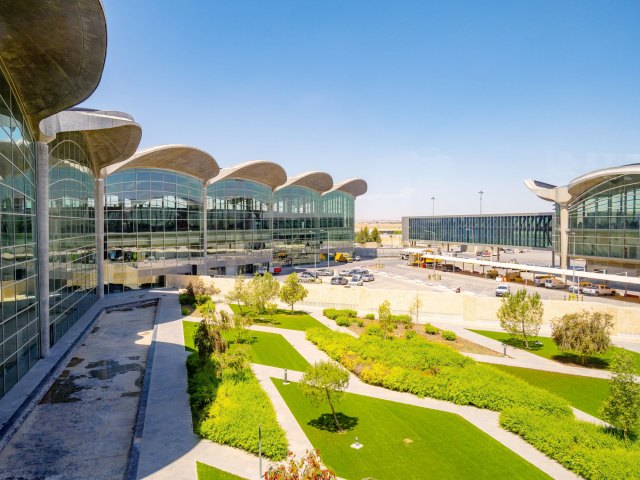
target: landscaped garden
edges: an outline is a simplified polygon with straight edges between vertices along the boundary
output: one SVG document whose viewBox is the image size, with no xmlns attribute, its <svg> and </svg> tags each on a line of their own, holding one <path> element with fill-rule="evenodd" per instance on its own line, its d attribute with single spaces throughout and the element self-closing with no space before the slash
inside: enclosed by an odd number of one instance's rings
<svg viewBox="0 0 640 480">
<path fill-rule="evenodd" d="M 609 393 L 609 380 L 564 374 L 539 370 L 499 365 L 491 365 L 495 368 L 518 377 L 533 385 L 543 388 L 563 398 L 572 406 L 596 417 L 599 415 L 599 409 Z"/>
<path fill-rule="evenodd" d="M 282 380 L 272 379 L 285 401 L 314 447 L 319 449 L 325 463 L 334 469 L 339 477 L 351 479 L 369 478 L 402 480 L 423 478 L 460 479 L 502 478 L 525 479 L 550 478 L 541 471 L 457 415 L 353 394 L 345 394 L 339 406 L 340 423 L 344 429 L 345 433 L 336 433 L 328 407 L 314 407 L 303 395 L 296 383 L 284 386 Z M 356 439 L 365 446 L 360 449 L 350 448 Z"/>
<path fill-rule="evenodd" d="M 582 366 L 581 360 L 580 356 L 574 353 L 561 351 L 550 337 L 538 336 L 531 337 L 529 340 L 529 349 L 526 349 L 524 343 L 521 339 L 513 338 L 509 333 L 472 329 L 468 330 L 492 339 L 499 341 L 513 347 L 522 349 L 545 358 L 567 364 L 578 366 Z M 603 369 L 609 369 L 612 357 L 615 351 L 620 349 L 617 347 L 612 347 L 605 353 L 592 355 L 587 358 L 585 366 L 587 367 Z M 636 364 L 636 368 L 640 371 L 640 354 L 634 352 L 630 352 L 633 356 Z"/>
<path fill-rule="evenodd" d="M 204 464 L 200 462 L 196 462 L 197 470 L 197 476 L 198 480 L 244 480 L 243 478 L 229 473 L 208 465 Z"/>
<path fill-rule="evenodd" d="M 289 310 L 279 309 L 258 313 L 256 310 L 246 306 L 240 306 L 237 304 L 228 304 L 232 311 L 236 314 L 246 315 L 250 317 L 256 325 L 261 325 L 286 329 L 302 331 L 314 327 L 327 329 L 327 327 L 305 312 L 295 311 L 292 314 Z"/>
</svg>

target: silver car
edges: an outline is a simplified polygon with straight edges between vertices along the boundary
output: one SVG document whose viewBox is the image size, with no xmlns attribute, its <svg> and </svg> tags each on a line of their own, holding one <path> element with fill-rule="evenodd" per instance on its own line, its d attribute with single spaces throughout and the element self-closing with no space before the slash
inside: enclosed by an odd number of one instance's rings
<svg viewBox="0 0 640 480">
<path fill-rule="evenodd" d="M 350 286 L 361 286 L 363 285 L 363 281 L 361 276 L 359 275 L 353 275 L 349 281 L 348 284 Z"/>
<path fill-rule="evenodd" d="M 365 282 L 370 282 L 375 280 L 375 279 L 374 275 L 370 273 L 366 273 L 361 276 L 362 281 Z"/>
</svg>

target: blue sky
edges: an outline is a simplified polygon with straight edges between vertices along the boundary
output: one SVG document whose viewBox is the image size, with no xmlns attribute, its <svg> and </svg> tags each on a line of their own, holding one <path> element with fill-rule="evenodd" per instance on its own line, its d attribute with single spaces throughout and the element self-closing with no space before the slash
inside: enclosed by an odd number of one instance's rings
<svg viewBox="0 0 640 480">
<path fill-rule="evenodd" d="M 303 1 L 283 0 L 183 1 L 104 0 L 109 36 L 108 55 L 102 82 L 85 107 L 122 110 L 133 115 L 143 128 L 142 148 L 169 143 L 189 144 L 210 152 L 222 167 L 257 159 L 269 159 L 282 165 L 291 176 L 309 170 L 328 171 L 336 181 L 358 176 L 368 181 L 369 192 L 357 200 L 356 215 L 359 219 L 396 219 L 404 215 L 431 214 L 431 196 L 436 196 L 436 214 L 478 213 L 478 190 L 484 190 L 483 212 L 549 211 L 551 205 L 535 198 L 521 182 L 530 177 L 560 185 L 590 170 L 640 161 L 640 4 L 635 1 L 385 1 Z"/>
</svg>

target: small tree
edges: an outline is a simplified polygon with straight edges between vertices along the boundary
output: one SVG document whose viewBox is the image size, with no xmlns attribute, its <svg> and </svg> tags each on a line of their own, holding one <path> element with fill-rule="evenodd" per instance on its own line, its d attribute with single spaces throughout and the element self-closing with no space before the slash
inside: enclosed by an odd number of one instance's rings
<svg viewBox="0 0 640 480">
<path fill-rule="evenodd" d="M 391 314 L 391 305 L 389 301 L 385 300 L 378 308 L 378 318 L 382 329 L 384 333 L 384 337 L 386 340 L 387 333 L 393 331 L 395 327 L 395 322 Z"/>
<path fill-rule="evenodd" d="M 314 451 L 307 451 L 305 456 L 298 460 L 295 459 L 295 455 L 290 451 L 287 462 L 279 465 L 270 467 L 268 471 L 263 475 L 264 480 L 334 480 L 337 478 L 334 472 L 323 464 L 320 455 L 319 449 Z"/>
<path fill-rule="evenodd" d="M 349 372 L 340 366 L 330 361 L 320 361 L 310 366 L 300 381 L 299 385 L 304 395 L 309 398 L 314 405 L 318 406 L 326 400 L 329 404 L 333 415 L 335 425 L 338 431 L 342 431 L 334 407 L 334 403 L 339 403 L 346 388 L 349 382 Z"/>
<path fill-rule="evenodd" d="M 239 307 L 241 313 L 242 311 L 242 304 L 246 302 L 247 291 L 247 287 L 244 278 L 241 276 L 237 276 L 234 285 L 233 289 L 226 294 L 224 299 L 229 303 L 236 303 Z"/>
<path fill-rule="evenodd" d="M 227 346 L 220 329 L 217 325 L 216 326 L 210 317 L 204 317 L 199 323 L 194 336 L 194 345 L 197 349 L 200 360 L 203 363 L 209 360 L 212 354 L 217 353 L 223 353 L 226 349 Z"/>
<path fill-rule="evenodd" d="M 537 335 L 541 327 L 544 308 L 539 294 L 536 293 L 528 295 L 526 289 L 520 289 L 514 294 L 503 297 L 501 306 L 497 312 L 501 327 L 510 334 L 515 337 L 523 340 L 527 349 L 529 348 L 529 338 Z"/>
<path fill-rule="evenodd" d="M 298 274 L 294 272 L 288 276 L 280 290 L 279 297 L 282 302 L 290 305 L 292 314 L 294 311 L 294 304 L 301 301 L 307 297 L 308 291 L 301 283 Z"/>
<path fill-rule="evenodd" d="M 252 325 L 253 319 L 247 315 L 237 314 L 233 316 L 233 321 L 234 329 L 236 336 L 236 343 L 242 343 L 246 341 L 248 332 L 248 328 Z"/>
<path fill-rule="evenodd" d="M 210 296 L 220 294 L 220 290 L 212 283 L 205 283 L 203 279 L 200 278 L 195 281 L 187 286 L 187 290 L 191 292 L 196 297 L 200 295 L 205 296 Z"/>
<path fill-rule="evenodd" d="M 611 341 L 610 337 L 613 326 L 612 315 L 600 312 L 589 312 L 584 311 L 565 315 L 552 321 L 552 337 L 560 351 L 565 351 L 574 352 L 580 355 L 582 365 L 585 365 L 588 356 L 598 353 L 602 353 L 608 350 L 611 346 Z"/>
<path fill-rule="evenodd" d="M 415 323 L 417 324 L 419 320 L 419 311 L 423 304 L 422 300 L 420 298 L 416 292 L 416 295 L 414 299 L 409 308 L 409 312 L 414 318 Z"/>
<path fill-rule="evenodd" d="M 622 431 L 626 441 L 629 433 L 636 431 L 640 425 L 640 384 L 635 380 L 636 370 L 633 354 L 623 349 L 619 349 L 614 353 L 611 366 L 613 374 L 611 379 L 609 396 L 600 409 L 600 413 L 603 419 Z"/>
<path fill-rule="evenodd" d="M 270 273 L 266 273 L 262 276 L 256 275 L 249 283 L 247 287 L 247 293 L 246 298 L 248 304 L 260 313 L 264 313 L 266 304 L 276 298 L 280 289 L 280 284 Z"/>
<path fill-rule="evenodd" d="M 377 227 L 374 227 L 371 232 L 370 234 L 369 241 L 378 243 L 379 245 L 381 242 L 381 236 Z"/>
</svg>

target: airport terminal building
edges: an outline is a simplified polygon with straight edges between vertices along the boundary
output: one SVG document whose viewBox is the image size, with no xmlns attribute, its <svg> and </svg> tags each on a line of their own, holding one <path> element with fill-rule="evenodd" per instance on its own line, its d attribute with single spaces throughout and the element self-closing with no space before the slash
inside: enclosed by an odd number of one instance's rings
<svg viewBox="0 0 640 480">
<path fill-rule="evenodd" d="M 73 108 L 91 95 L 100 82 L 106 56 L 107 38 L 105 14 L 99 0 L 40 1 L 35 9 L 32 2 L 4 2 L 0 14 L 0 186 L 0 397 L 4 396 L 65 334 L 90 307 L 106 293 L 164 285 L 166 274 L 225 274 L 252 273 L 261 267 L 307 264 L 353 250 L 355 199 L 367 191 L 365 180 L 355 179 L 336 182 L 325 172 L 310 172 L 289 178 L 282 167 L 273 162 L 255 161 L 223 169 L 209 153 L 190 146 L 168 145 L 137 151 L 143 132 L 132 116 L 122 112 Z"/>
</svg>

